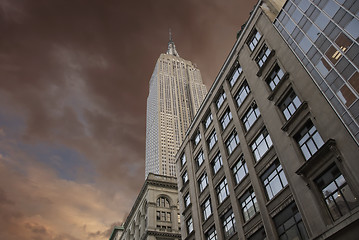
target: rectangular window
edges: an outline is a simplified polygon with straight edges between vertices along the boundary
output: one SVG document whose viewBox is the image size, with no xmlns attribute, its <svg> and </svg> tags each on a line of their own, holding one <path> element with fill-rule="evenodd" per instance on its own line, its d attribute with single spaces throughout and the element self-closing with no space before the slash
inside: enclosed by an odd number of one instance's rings
<svg viewBox="0 0 359 240">
<path fill-rule="evenodd" d="M 255 215 L 255 213 L 259 211 L 258 205 L 255 194 L 252 188 L 250 188 L 250 189 L 246 191 L 240 199 L 239 201 L 241 206 L 243 216 L 245 223 Z"/>
<path fill-rule="evenodd" d="M 197 166 L 198 167 L 199 167 L 203 164 L 204 160 L 204 155 L 202 149 L 195 158 Z"/>
<path fill-rule="evenodd" d="M 236 231 L 234 214 L 232 210 L 228 210 L 230 211 L 226 212 L 222 218 L 223 225 L 224 231 L 225 239 L 229 239 Z"/>
<path fill-rule="evenodd" d="M 309 120 L 305 125 L 294 137 L 294 138 L 297 142 L 306 160 L 307 160 L 318 151 L 318 150 L 324 143 L 321 137 L 312 122 Z"/>
<path fill-rule="evenodd" d="M 228 155 L 232 155 L 231 154 L 239 144 L 239 138 L 236 132 L 237 131 L 233 131 L 226 141 L 225 142 L 228 154 Z"/>
<path fill-rule="evenodd" d="M 225 130 L 228 125 L 232 119 L 232 114 L 228 108 L 223 115 L 220 120 L 221 124 L 223 130 Z"/>
<path fill-rule="evenodd" d="M 232 170 L 234 175 L 236 184 L 239 184 L 242 180 L 248 173 L 248 169 L 244 158 L 245 157 L 241 156 L 237 163 L 235 165 Z"/>
<path fill-rule="evenodd" d="M 197 146 L 199 143 L 201 139 L 201 136 L 199 131 L 197 131 L 197 132 L 194 139 L 195 146 Z"/>
<path fill-rule="evenodd" d="M 214 226 L 204 235 L 206 236 L 206 240 L 216 240 L 218 239 L 217 236 L 216 230 Z"/>
<path fill-rule="evenodd" d="M 186 162 L 186 157 L 184 153 L 181 157 L 181 167 L 182 165 L 183 167 Z"/>
<path fill-rule="evenodd" d="M 190 199 L 190 195 L 188 192 L 184 197 L 184 201 L 185 207 L 188 207 L 190 204 L 191 203 Z"/>
<path fill-rule="evenodd" d="M 289 120 L 291 116 L 295 115 L 294 114 L 301 104 L 302 103 L 298 97 L 293 90 L 294 89 L 290 89 L 289 93 L 285 96 L 284 100 L 280 103 L 279 107 L 283 114 L 287 121 L 288 120 Z"/>
<path fill-rule="evenodd" d="M 171 214 L 172 213 L 168 212 L 166 214 L 166 221 L 171 222 Z"/>
<path fill-rule="evenodd" d="M 229 79 L 230 86 L 233 87 L 234 85 L 237 81 L 242 72 L 243 71 L 241 66 L 237 63 L 237 65 L 234 70 Z"/>
<path fill-rule="evenodd" d="M 268 45 L 264 45 L 260 51 L 255 59 L 255 61 L 259 67 L 262 67 L 264 63 L 265 63 L 269 56 L 271 52 L 271 50 L 266 46 Z"/>
<path fill-rule="evenodd" d="M 218 139 L 217 138 L 216 133 L 214 130 L 209 137 L 208 141 L 207 139 L 209 150 L 211 150 L 216 143 Z"/>
<path fill-rule="evenodd" d="M 189 234 L 192 233 L 193 229 L 193 224 L 192 217 L 190 217 L 186 222 L 187 229 L 187 233 Z"/>
<path fill-rule="evenodd" d="M 204 172 L 201 176 L 198 182 L 199 186 L 200 193 L 204 191 L 203 190 L 208 186 L 208 178 L 206 172 Z"/>
<path fill-rule="evenodd" d="M 212 165 L 214 176 L 217 173 L 222 166 L 223 165 L 222 158 L 220 152 L 218 152 L 214 158 L 211 163 Z"/>
<path fill-rule="evenodd" d="M 271 72 L 266 80 L 266 82 L 270 88 L 272 90 L 276 89 L 275 88 L 282 79 L 284 75 L 284 73 L 282 69 L 276 64 L 272 71 Z"/>
<path fill-rule="evenodd" d="M 186 170 L 182 176 L 183 185 L 185 185 L 187 183 L 189 179 L 188 178 L 188 174 Z"/>
<path fill-rule="evenodd" d="M 262 227 L 249 237 L 248 240 L 263 240 L 267 239 L 266 236 L 266 234 L 264 228 Z"/>
<path fill-rule="evenodd" d="M 319 177 L 315 181 L 316 184 L 321 192 L 328 209 L 333 219 L 336 220 L 347 213 L 352 209 L 358 205 L 357 198 L 353 194 L 345 179 L 336 165 L 333 165 L 328 169 Z"/>
<path fill-rule="evenodd" d="M 210 112 L 205 121 L 205 128 L 207 129 L 209 127 L 213 120 L 212 114 Z"/>
<path fill-rule="evenodd" d="M 254 123 L 259 117 L 260 116 L 260 112 L 256 103 L 255 105 L 255 102 L 253 102 L 250 107 L 247 111 L 242 119 L 242 121 L 245 127 L 246 131 L 248 131 Z"/>
<path fill-rule="evenodd" d="M 211 201 L 209 197 L 208 200 L 207 198 L 203 204 L 202 203 L 201 209 L 202 207 L 203 217 L 204 221 L 208 219 L 212 214 Z"/>
<path fill-rule="evenodd" d="M 251 51 L 253 51 L 257 45 L 261 38 L 261 34 L 255 29 L 254 29 L 249 39 L 248 43 L 247 43 Z"/>
<path fill-rule="evenodd" d="M 217 110 L 218 108 L 219 110 L 225 100 L 226 99 L 226 95 L 224 91 L 218 96 L 218 97 L 216 101 Z"/>
<path fill-rule="evenodd" d="M 301 240 L 308 239 L 307 233 L 304 226 L 301 216 L 294 202 L 293 202 L 273 218 L 275 226 L 276 226 L 278 235 L 279 235 L 279 239 L 296 239 Z"/>
<path fill-rule="evenodd" d="M 270 201 L 280 190 L 281 190 L 286 186 L 288 185 L 284 172 L 278 160 L 276 160 L 265 172 L 261 177 L 261 179 L 266 190 L 267 196 Z"/>
<path fill-rule="evenodd" d="M 226 178 L 224 178 L 218 185 L 216 188 L 217 196 L 218 196 L 218 200 L 219 204 L 223 202 L 229 195 L 229 192 Z"/>
<path fill-rule="evenodd" d="M 156 218 L 159 222 L 161 219 L 161 212 L 160 211 L 156 211 Z"/>
<path fill-rule="evenodd" d="M 267 130 L 268 129 L 263 129 L 261 133 L 260 133 L 252 144 L 251 147 L 256 160 L 257 161 L 259 161 L 265 154 L 270 148 L 272 146 L 272 142 Z"/>
<path fill-rule="evenodd" d="M 237 102 L 237 106 L 240 107 L 250 92 L 250 89 L 248 85 L 247 81 L 244 81 L 242 85 L 239 90 L 235 96 L 236 102 Z"/>
</svg>

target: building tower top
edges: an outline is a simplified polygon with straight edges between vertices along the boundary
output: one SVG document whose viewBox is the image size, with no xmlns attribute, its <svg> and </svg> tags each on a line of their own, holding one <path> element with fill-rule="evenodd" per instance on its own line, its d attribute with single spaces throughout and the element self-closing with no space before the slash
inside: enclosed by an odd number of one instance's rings
<svg viewBox="0 0 359 240">
<path fill-rule="evenodd" d="M 175 45 L 172 39 L 172 36 L 171 29 L 169 29 L 169 36 L 168 49 L 166 53 L 167 54 L 169 54 L 179 57 L 179 54 L 177 53 Z"/>
</svg>

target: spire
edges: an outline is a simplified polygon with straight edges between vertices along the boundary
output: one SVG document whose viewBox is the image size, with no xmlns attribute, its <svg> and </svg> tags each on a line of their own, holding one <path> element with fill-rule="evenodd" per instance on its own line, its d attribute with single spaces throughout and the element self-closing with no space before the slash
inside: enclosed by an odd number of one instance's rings
<svg viewBox="0 0 359 240">
<path fill-rule="evenodd" d="M 169 29 L 169 36 L 168 49 L 166 53 L 166 54 L 170 54 L 176 56 L 180 57 L 179 56 L 179 54 L 177 53 L 175 45 L 172 39 L 172 36 L 171 29 Z"/>
</svg>

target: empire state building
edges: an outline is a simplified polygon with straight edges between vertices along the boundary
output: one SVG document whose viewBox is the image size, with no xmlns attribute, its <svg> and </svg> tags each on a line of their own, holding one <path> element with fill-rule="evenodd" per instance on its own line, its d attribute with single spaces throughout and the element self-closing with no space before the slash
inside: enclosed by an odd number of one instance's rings
<svg viewBox="0 0 359 240">
<path fill-rule="evenodd" d="M 203 83 L 200 71 L 196 66 L 189 61 L 180 57 L 170 34 L 167 53 L 161 54 L 156 63 L 149 85 L 149 94 L 147 100 L 146 139 L 146 155 L 145 178 L 150 173 L 172 176 L 176 176 L 175 161 L 175 155 L 191 122 L 207 93 L 206 87 Z"/>
</svg>

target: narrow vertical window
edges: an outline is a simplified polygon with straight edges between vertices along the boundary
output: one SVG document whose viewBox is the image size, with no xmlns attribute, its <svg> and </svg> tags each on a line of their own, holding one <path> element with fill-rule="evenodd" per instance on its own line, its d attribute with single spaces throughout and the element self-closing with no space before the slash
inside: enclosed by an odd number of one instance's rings
<svg viewBox="0 0 359 240">
<path fill-rule="evenodd" d="M 243 217 L 246 223 L 249 219 L 251 219 L 255 214 L 255 213 L 259 211 L 258 205 L 255 194 L 252 188 L 251 188 L 247 191 L 246 191 L 240 199 L 239 201 L 240 201 Z"/>
<path fill-rule="evenodd" d="M 301 104 L 302 103 L 298 97 L 293 90 L 292 88 L 286 96 L 285 96 L 284 100 L 280 103 L 279 107 L 283 114 L 287 121 L 288 120 L 289 120 L 291 116 L 293 116 Z"/>
<path fill-rule="evenodd" d="M 269 75 L 266 80 L 266 82 L 272 91 L 273 90 L 275 89 L 275 88 L 279 83 L 282 79 L 284 75 L 284 73 L 282 69 L 280 68 L 278 64 L 276 64 L 276 65 L 273 69 Z"/>
<path fill-rule="evenodd" d="M 260 116 L 260 112 L 256 103 L 254 103 L 256 102 L 252 103 L 250 107 L 245 114 L 242 119 L 243 124 L 247 132 L 259 117 Z"/>
<path fill-rule="evenodd" d="M 273 145 L 270 137 L 267 130 L 265 129 L 263 129 L 261 133 L 260 133 L 252 144 L 251 147 L 256 160 L 257 161 L 259 161 L 265 154 L 270 148 Z"/>
<path fill-rule="evenodd" d="M 244 158 L 245 157 L 241 156 L 237 163 L 235 165 L 232 170 L 234 175 L 236 184 L 239 184 L 242 180 L 248 173 L 248 169 Z"/>
<path fill-rule="evenodd" d="M 239 107 L 241 106 L 243 102 L 247 97 L 250 92 L 250 89 L 248 85 L 247 81 L 244 81 L 242 85 L 239 90 L 235 96 L 236 102 L 237 102 L 237 106 Z"/>
<path fill-rule="evenodd" d="M 321 137 L 312 122 L 309 120 L 305 125 L 294 137 L 294 138 L 297 142 L 306 160 L 307 160 L 316 153 L 319 149 L 324 143 Z"/>
<path fill-rule="evenodd" d="M 234 69 L 234 70 L 229 79 L 230 86 L 233 87 L 234 85 L 237 81 L 242 72 L 243 71 L 241 66 L 237 63 L 237 64 Z"/>
<path fill-rule="evenodd" d="M 278 160 L 276 160 L 265 172 L 261 177 L 261 179 L 266 190 L 267 196 L 269 200 L 270 200 L 281 191 L 284 187 L 288 185 L 283 169 Z"/>
<path fill-rule="evenodd" d="M 260 51 L 255 59 L 255 61 L 259 67 L 262 67 L 267 60 L 271 52 L 271 50 L 266 46 L 268 45 L 264 45 Z"/>
<path fill-rule="evenodd" d="M 251 51 L 253 51 L 258 44 L 258 42 L 259 42 L 261 38 L 261 34 L 255 29 L 254 29 L 247 43 Z"/>
</svg>

